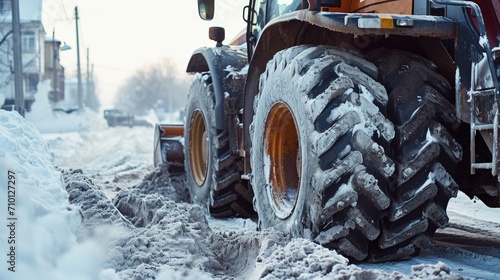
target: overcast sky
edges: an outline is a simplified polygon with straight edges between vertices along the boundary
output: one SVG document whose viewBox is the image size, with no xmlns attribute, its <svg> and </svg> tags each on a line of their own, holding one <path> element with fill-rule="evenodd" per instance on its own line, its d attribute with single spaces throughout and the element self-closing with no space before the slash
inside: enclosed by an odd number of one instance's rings
<svg viewBox="0 0 500 280">
<path fill-rule="evenodd" d="M 61 63 L 66 69 L 66 77 L 75 76 L 77 67 L 75 15 L 74 10 L 77 5 L 79 12 L 80 55 L 82 74 L 86 73 L 86 54 L 89 47 L 90 63 L 94 65 L 94 72 L 97 80 L 103 106 L 111 106 L 110 101 L 120 86 L 136 71 L 166 57 L 171 58 L 176 65 L 178 73 L 184 77 L 184 71 L 190 56 L 196 48 L 204 46 L 212 46 L 216 43 L 208 39 L 208 26 L 225 26 L 227 42 L 246 26 L 242 18 L 243 7 L 247 4 L 248 0 L 218 0 L 216 7 L 216 19 L 210 22 L 203 21 L 199 17 L 197 11 L 197 0 L 185 0 L 179 1 L 163 0 L 44 0 L 44 6 L 42 18 L 47 36 L 52 37 L 53 30 L 57 39 L 70 45 L 72 49 L 61 53 Z"/>
</svg>

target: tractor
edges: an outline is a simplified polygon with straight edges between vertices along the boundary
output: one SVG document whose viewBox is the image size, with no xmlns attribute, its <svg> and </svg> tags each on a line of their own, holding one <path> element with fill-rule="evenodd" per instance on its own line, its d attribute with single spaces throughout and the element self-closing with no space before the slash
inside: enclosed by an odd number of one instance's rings
<svg viewBox="0 0 500 280">
<path fill-rule="evenodd" d="M 195 74 L 189 91 L 184 125 L 156 124 L 154 164 L 182 166 L 192 200 L 214 217 L 257 217 L 258 229 L 274 227 L 293 237 L 306 238 L 339 252 L 355 261 L 380 262 L 409 258 L 432 246 L 434 231 L 447 226 L 449 220 L 446 210 L 449 200 L 461 191 L 471 198 L 477 197 L 490 207 L 500 207 L 499 146 L 500 4 L 498 0 L 461 1 L 457 0 L 251 0 L 243 9 L 244 32 L 225 45 L 224 27 L 209 28 L 209 38 L 216 42 L 214 47 L 201 47 L 194 52 L 187 66 L 187 72 Z M 215 0 L 198 0 L 199 16 L 205 20 L 214 19 Z"/>
</svg>

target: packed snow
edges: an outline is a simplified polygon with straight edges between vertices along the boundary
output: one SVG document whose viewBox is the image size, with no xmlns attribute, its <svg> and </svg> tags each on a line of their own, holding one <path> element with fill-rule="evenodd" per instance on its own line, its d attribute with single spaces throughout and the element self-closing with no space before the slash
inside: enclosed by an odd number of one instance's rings
<svg viewBox="0 0 500 280">
<path fill-rule="evenodd" d="M 184 179 L 178 176 L 170 175 L 165 164 L 155 168 L 152 163 L 153 129 L 142 127 L 107 127 L 101 115 L 87 110 L 75 115 L 54 114 L 43 104 L 44 92 L 40 92 L 32 112 L 24 119 L 15 112 L 0 111 L 0 219 L 4 225 L 0 227 L 0 246 L 3 257 L 0 263 L 0 279 L 197 279 L 475 279 L 500 279 L 500 253 L 487 242 L 479 246 L 462 247 L 440 243 L 432 250 L 423 252 L 420 256 L 406 261 L 377 264 L 353 264 L 337 253 L 305 239 L 291 238 L 273 229 L 256 231 L 256 221 L 249 219 L 215 219 L 207 216 L 198 205 L 191 204 Z M 481 202 L 460 195 L 449 203 L 450 223 L 455 226 L 447 233 L 465 234 L 464 227 L 496 238 L 500 238 L 500 216 L 498 210 L 485 207 Z"/>
</svg>

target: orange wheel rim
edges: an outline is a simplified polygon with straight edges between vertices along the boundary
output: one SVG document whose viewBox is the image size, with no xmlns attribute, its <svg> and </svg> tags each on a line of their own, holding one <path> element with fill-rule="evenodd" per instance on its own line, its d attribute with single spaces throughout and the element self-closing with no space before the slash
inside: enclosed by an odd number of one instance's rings
<svg viewBox="0 0 500 280">
<path fill-rule="evenodd" d="M 190 165 L 193 175 L 194 180 L 198 186 L 202 186 L 206 178 L 207 171 L 208 167 L 208 141 L 205 120 L 204 116 L 200 110 L 195 110 L 191 118 L 190 137 L 189 141 L 190 161 Z"/>
<path fill-rule="evenodd" d="M 264 131 L 265 163 L 267 172 L 268 180 L 271 185 L 270 190 L 271 198 L 276 214 L 279 218 L 284 219 L 290 216 L 295 208 L 300 188 L 301 160 L 301 149 L 299 143 L 299 136 L 295 120 L 289 108 L 286 104 L 280 102 L 274 105 L 269 112 Z"/>
</svg>

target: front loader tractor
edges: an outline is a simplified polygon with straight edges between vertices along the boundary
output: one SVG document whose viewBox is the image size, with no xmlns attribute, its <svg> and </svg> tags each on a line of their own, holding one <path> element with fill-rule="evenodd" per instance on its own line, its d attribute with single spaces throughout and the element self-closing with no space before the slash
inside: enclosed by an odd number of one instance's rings
<svg viewBox="0 0 500 280">
<path fill-rule="evenodd" d="M 223 27 L 210 27 L 209 34 L 216 46 L 197 49 L 188 63 L 187 72 L 195 74 L 189 93 L 184 126 L 156 125 L 155 163 L 182 165 L 192 200 L 215 217 L 258 217 L 258 228 L 274 227 L 294 237 L 302 237 L 336 250 L 353 260 L 379 262 L 407 258 L 432 245 L 435 231 L 446 226 L 449 220 L 446 211 L 448 201 L 460 190 L 472 198 L 477 197 L 490 207 L 499 207 L 499 120 L 500 2 L 496 0 L 461 1 L 457 0 L 308 0 L 252 0 L 242 9 L 246 28 L 242 35 L 225 45 Z M 199 14 L 205 21 L 214 18 L 214 0 L 198 0 Z"/>
</svg>

